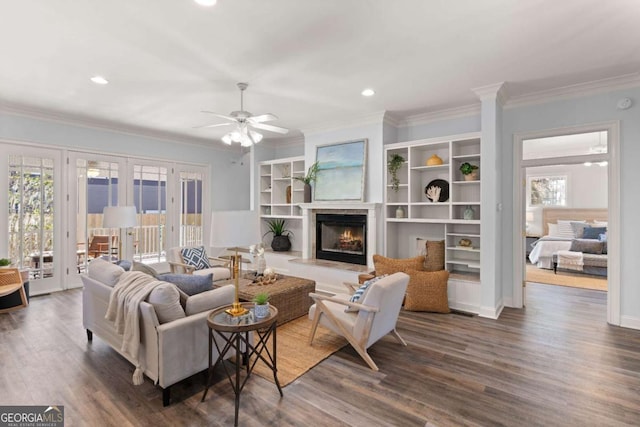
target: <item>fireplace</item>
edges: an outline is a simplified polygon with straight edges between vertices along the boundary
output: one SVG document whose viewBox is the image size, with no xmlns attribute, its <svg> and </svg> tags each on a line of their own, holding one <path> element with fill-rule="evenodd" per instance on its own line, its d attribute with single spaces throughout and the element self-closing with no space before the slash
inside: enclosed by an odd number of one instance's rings
<svg viewBox="0 0 640 427">
<path fill-rule="evenodd" d="M 316 214 L 316 258 L 350 263 L 363 265 L 367 265 L 367 215 L 335 214 Z"/>
</svg>

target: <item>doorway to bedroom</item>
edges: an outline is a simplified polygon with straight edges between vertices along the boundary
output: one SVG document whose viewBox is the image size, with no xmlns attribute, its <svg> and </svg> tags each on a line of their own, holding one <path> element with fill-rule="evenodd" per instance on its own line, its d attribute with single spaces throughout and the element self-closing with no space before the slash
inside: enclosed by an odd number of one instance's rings
<svg viewBox="0 0 640 427">
<path fill-rule="evenodd" d="M 526 258 L 524 262 L 525 282 L 530 282 L 581 288 L 607 292 L 608 286 L 608 235 L 607 231 L 609 218 L 609 166 L 608 131 L 594 131 L 526 139 L 522 139 L 522 158 L 521 163 L 524 189 L 523 193 L 522 214 L 524 218 L 524 242 Z"/>
<path fill-rule="evenodd" d="M 608 162 L 606 158 L 608 150 L 606 131 L 599 131 L 523 140 L 522 156 L 525 173 L 525 247 L 526 257 L 525 280 L 531 282 L 583 288 L 603 291 L 607 291 Z"/>
</svg>

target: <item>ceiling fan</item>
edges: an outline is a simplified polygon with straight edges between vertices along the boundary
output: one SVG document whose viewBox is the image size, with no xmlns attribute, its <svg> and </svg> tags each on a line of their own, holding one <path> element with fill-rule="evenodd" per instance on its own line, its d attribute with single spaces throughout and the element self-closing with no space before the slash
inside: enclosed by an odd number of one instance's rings
<svg viewBox="0 0 640 427">
<path fill-rule="evenodd" d="M 241 82 L 236 84 L 240 91 L 240 110 L 232 112 L 228 115 L 221 114 L 209 111 L 201 111 L 230 121 L 225 123 L 206 125 L 197 128 L 212 128 L 232 125 L 236 125 L 236 129 L 224 135 L 221 140 L 226 144 L 230 145 L 234 142 L 238 142 L 243 146 L 247 147 L 262 141 L 263 135 L 252 129 L 258 129 L 281 134 L 287 134 L 289 129 L 263 123 L 279 119 L 275 115 L 268 113 L 254 116 L 249 112 L 244 110 L 243 101 L 243 92 L 248 88 L 248 83 Z"/>
</svg>

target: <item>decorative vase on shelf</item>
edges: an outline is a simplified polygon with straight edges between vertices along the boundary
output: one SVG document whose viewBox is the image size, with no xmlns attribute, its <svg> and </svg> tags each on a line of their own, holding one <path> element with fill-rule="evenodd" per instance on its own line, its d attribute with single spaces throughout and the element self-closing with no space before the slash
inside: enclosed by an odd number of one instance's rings
<svg viewBox="0 0 640 427">
<path fill-rule="evenodd" d="M 304 198 L 303 196 L 304 203 L 311 203 L 312 196 L 312 192 L 311 185 L 306 183 L 304 185 Z"/>
<path fill-rule="evenodd" d="M 291 204 L 292 196 L 292 188 L 290 184 L 286 189 L 286 202 L 287 204 Z"/>
<path fill-rule="evenodd" d="M 475 211 L 474 210 L 471 206 L 467 205 L 463 213 L 463 216 L 464 220 L 473 220 L 475 215 Z"/>
<path fill-rule="evenodd" d="M 398 218 L 405 218 L 405 212 L 403 207 L 402 206 L 398 206 L 395 213 L 395 217 Z"/>
<path fill-rule="evenodd" d="M 426 165 L 429 166 L 434 166 L 441 165 L 443 164 L 443 160 L 437 154 L 433 154 L 428 160 L 427 158 Z"/>
</svg>

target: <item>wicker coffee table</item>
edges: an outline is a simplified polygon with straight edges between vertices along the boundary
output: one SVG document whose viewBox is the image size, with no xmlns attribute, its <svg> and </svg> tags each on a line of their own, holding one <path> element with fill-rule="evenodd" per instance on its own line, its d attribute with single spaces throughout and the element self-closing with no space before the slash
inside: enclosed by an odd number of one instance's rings
<svg viewBox="0 0 640 427">
<path fill-rule="evenodd" d="M 269 303 L 277 308 L 279 313 L 278 323 L 283 324 L 289 321 L 307 314 L 309 309 L 313 302 L 308 293 L 315 292 L 315 281 L 297 277 L 281 275 L 279 273 L 278 278 L 274 283 L 266 285 L 259 285 L 255 284 L 250 280 L 243 278 L 239 279 L 239 298 L 243 301 L 252 301 L 256 294 L 266 292 L 270 295 Z M 233 284 L 234 280 L 214 281 L 214 287 L 218 287 L 229 284 Z"/>
</svg>

